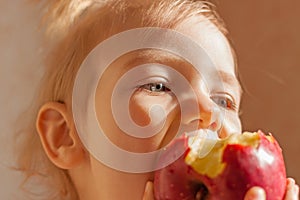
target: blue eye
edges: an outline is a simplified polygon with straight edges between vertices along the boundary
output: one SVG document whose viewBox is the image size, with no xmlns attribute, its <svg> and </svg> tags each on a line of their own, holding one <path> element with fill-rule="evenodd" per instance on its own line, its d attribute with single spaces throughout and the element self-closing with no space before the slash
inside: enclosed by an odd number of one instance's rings
<svg viewBox="0 0 300 200">
<path fill-rule="evenodd" d="M 230 110 L 236 110 L 237 108 L 236 104 L 231 96 L 227 94 L 214 94 L 216 95 L 212 95 L 211 98 L 216 104 L 223 108 Z"/>
<path fill-rule="evenodd" d="M 143 89 L 149 90 L 151 92 L 165 92 L 170 91 L 170 89 L 166 87 L 163 83 L 148 83 L 150 84 L 146 84 L 140 87 Z"/>
</svg>

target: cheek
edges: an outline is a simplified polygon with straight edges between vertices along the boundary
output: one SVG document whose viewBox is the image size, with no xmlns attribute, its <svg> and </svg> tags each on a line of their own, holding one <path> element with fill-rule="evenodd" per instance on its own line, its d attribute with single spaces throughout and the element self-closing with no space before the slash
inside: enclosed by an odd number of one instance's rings
<svg viewBox="0 0 300 200">
<path fill-rule="evenodd" d="M 132 118 L 133 122 L 137 124 L 138 126 L 142 126 L 143 127 L 148 125 L 151 123 L 151 119 L 149 115 L 150 107 L 152 103 L 151 102 L 147 102 L 146 99 L 142 100 L 144 99 L 140 96 L 142 95 L 133 95 L 130 100 L 129 105 L 129 109 L 130 117 Z"/>
<path fill-rule="evenodd" d="M 102 92 L 97 94 L 97 102 L 96 107 L 99 123 L 104 132 L 113 143 L 119 147 L 125 150 L 133 152 L 142 153 L 150 152 L 159 149 L 164 141 L 168 132 L 169 134 L 170 126 L 173 126 L 175 119 L 177 115 L 178 105 L 176 98 L 171 95 L 167 94 L 159 95 L 157 96 L 151 95 L 147 92 L 136 91 L 132 95 L 129 100 L 129 105 L 124 103 L 124 112 L 128 109 L 130 116 L 132 123 L 127 126 L 138 126 L 142 127 L 150 125 L 154 121 L 158 119 L 155 117 L 151 120 L 150 111 L 153 105 L 157 105 L 164 110 L 165 116 L 165 122 L 159 132 L 158 132 L 153 136 L 149 138 L 142 138 L 134 137 L 130 136 L 123 131 L 121 127 L 116 124 L 112 113 L 110 102 L 111 102 L 111 98 L 107 97 L 108 95 L 104 95 Z M 139 134 L 143 134 L 142 130 Z"/>
<path fill-rule="evenodd" d="M 156 133 L 153 137 L 149 138 L 147 142 L 153 144 L 157 148 L 159 146 L 163 146 L 169 142 L 174 136 L 173 131 L 175 134 L 179 126 L 180 120 L 180 109 L 177 101 L 175 97 L 168 94 L 164 94 L 156 96 L 147 94 L 147 92 L 137 92 L 131 97 L 129 107 L 130 114 L 132 119 L 137 125 L 142 126 L 151 126 L 157 123 L 162 122 L 159 128 L 160 131 Z M 154 117 L 151 120 L 150 111 L 154 105 L 157 106 L 164 111 L 164 118 L 158 117 Z M 152 132 L 155 133 L 154 129 L 156 129 L 155 125 Z M 162 120 L 157 122 L 157 119 Z"/>
<path fill-rule="evenodd" d="M 135 123 L 140 126 L 145 126 L 150 125 L 153 121 L 158 119 L 151 119 L 150 113 L 153 106 L 157 106 L 159 109 L 163 111 L 164 115 L 161 120 L 167 120 L 164 122 L 169 123 L 167 122 L 171 120 L 172 116 L 169 114 L 176 108 L 177 104 L 177 103 L 176 99 L 175 101 L 173 96 L 167 94 L 157 95 L 158 96 L 146 94 L 149 92 L 135 92 L 130 99 L 129 106 L 129 110 L 130 116 L 134 123 Z"/>
</svg>

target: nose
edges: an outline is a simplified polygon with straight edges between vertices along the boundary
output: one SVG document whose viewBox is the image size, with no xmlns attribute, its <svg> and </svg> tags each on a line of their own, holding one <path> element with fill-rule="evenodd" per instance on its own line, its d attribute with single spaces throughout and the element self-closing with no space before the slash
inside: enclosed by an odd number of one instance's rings
<svg viewBox="0 0 300 200">
<path fill-rule="evenodd" d="M 220 130 L 222 123 L 222 115 L 220 107 L 212 101 L 209 95 L 209 93 L 200 88 L 197 88 L 197 90 L 194 90 L 194 97 L 189 98 L 185 103 L 188 110 L 183 116 L 183 120 L 186 125 L 192 126 L 199 129 L 209 129 L 215 131 L 216 131 Z M 199 109 L 194 109 L 196 108 L 191 105 L 197 105 L 195 106 Z"/>
<path fill-rule="evenodd" d="M 216 105 L 210 102 L 209 105 L 202 105 L 202 107 L 200 107 L 199 127 L 199 128 L 204 129 L 210 129 L 214 131 L 218 131 L 221 127 L 221 115 L 222 117 L 220 108 Z M 195 117 L 194 121 L 195 121 L 199 120 Z"/>
</svg>

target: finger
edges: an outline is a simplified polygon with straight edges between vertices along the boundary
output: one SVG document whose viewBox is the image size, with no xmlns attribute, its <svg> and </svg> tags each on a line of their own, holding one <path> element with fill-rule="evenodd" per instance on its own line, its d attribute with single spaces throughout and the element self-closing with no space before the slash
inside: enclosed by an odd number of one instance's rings
<svg viewBox="0 0 300 200">
<path fill-rule="evenodd" d="M 298 200 L 299 198 L 299 186 L 296 184 L 294 179 L 290 178 L 288 178 L 287 181 L 287 188 L 285 198 L 285 200 Z"/>
<path fill-rule="evenodd" d="M 145 193 L 144 191 L 143 199 L 141 200 L 155 200 L 154 196 L 153 183 L 154 182 L 148 181 L 146 184 L 145 189 Z"/>
<path fill-rule="evenodd" d="M 245 196 L 244 200 L 265 200 L 266 198 L 266 194 L 264 190 L 262 188 L 258 187 L 253 187 L 249 190 L 248 190 Z"/>
</svg>

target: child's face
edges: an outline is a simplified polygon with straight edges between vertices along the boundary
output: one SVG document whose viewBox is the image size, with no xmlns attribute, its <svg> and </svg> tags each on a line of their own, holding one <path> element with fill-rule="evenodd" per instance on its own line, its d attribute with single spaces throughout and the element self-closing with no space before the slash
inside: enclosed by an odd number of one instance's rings
<svg viewBox="0 0 300 200">
<path fill-rule="evenodd" d="M 213 64 L 209 73 L 200 72 L 183 58 L 162 50 L 147 49 L 134 51 L 121 56 L 110 65 L 100 79 L 95 96 L 96 112 L 100 126 L 109 139 L 117 146 L 130 152 L 145 153 L 157 150 L 169 143 L 179 131 L 190 131 L 198 129 L 210 129 L 218 132 L 220 138 L 230 134 L 242 132 L 238 113 L 241 91 L 235 73 L 235 64 L 230 45 L 218 28 L 205 18 L 199 24 L 199 17 L 194 17 L 179 25 L 176 31 L 184 34 L 192 39 L 205 50 Z M 136 178 L 124 178 L 127 174 L 111 170 L 112 174 L 117 172 L 119 177 L 123 175 L 123 178 L 110 178 L 111 174 L 108 169 L 92 157 L 93 172 L 99 181 L 108 175 L 106 185 L 120 186 L 119 190 L 124 190 L 132 198 L 132 191 L 142 191 L 146 181 L 153 178 L 152 173 L 132 175 Z M 155 124 L 151 134 L 151 127 L 146 131 L 142 131 L 135 137 L 127 134 L 125 130 L 117 125 L 114 114 L 118 114 L 132 119 L 136 127 L 144 127 L 154 122 L 161 125 L 161 129 L 155 130 Z M 120 80 L 133 72 L 137 66 L 157 62 L 149 70 L 145 70 L 138 75 L 127 79 L 126 84 L 122 83 L 119 90 L 115 90 Z M 169 72 L 174 70 L 181 75 L 193 90 L 195 97 L 186 91 L 177 89 L 182 86 L 180 81 Z M 117 111 L 113 110 L 112 100 L 114 95 L 118 97 L 119 107 Z M 189 108 L 185 105 L 196 104 L 199 111 Z M 170 67 L 168 71 L 159 64 Z M 150 112 L 151 108 L 154 112 L 151 119 Z M 130 95 L 129 102 L 125 100 Z M 130 185 L 125 183 L 130 180 Z M 182 103 L 186 106 L 181 108 Z M 158 110 L 153 109 L 153 105 Z"/>
<path fill-rule="evenodd" d="M 197 129 L 210 129 L 218 131 L 220 137 L 224 137 L 229 134 L 242 132 L 238 113 L 238 109 L 240 101 L 240 87 L 235 74 L 235 66 L 234 59 L 229 44 L 217 27 L 207 20 L 198 24 L 198 19 L 190 19 L 180 25 L 176 31 L 180 32 L 190 37 L 206 51 L 214 65 L 210 74 L 199 72 L 189 63 L 185 59 L 162 50 L 139 50 L 128 53 L 120 57 L 110 66 L 106 70 L 99 82 L 96 95 L 96 107 L 98 119 L 102 128 L 111 141 L 123 149 L 134 152 L 148 152 L 156 150 L 165 145 L 177 135 L 180 124 L 184 127 L 183 131 L 191 131 Z M 180 107 L 182 96 L 187 91 L 179 91 L 183 94 L 179 94 L 177 88 L 182 86 L 179 79 L 159 65 L 160 64 L 167 66 L 175 70 L 184 77 L 192 88 L 196 95 L 197 99 L 187 99 L 182 101 L 196 101 L 200 114 L 197 111 L 189 110 L 183 113 Z M 134 125 L 144 127 L 154 122 L 158 118 L 158 123 L 162 121 L 164 124 L 159 132 L 153 128 L 154 133 L 146 133 L 141 131 L 137 137 L 130 136 L 123 127 L 118 127 L 114 115 L 121 115 L 132 119 Z M 119 81 L 130 74 L 140 66 L 149 63 L 159 63 L 158 65 L 153 64 L 148 68 L 151 70 L 141 70 L 137 76 L 130 76 L 125 84 L 121 83 L 121 90 L 116 90 Z M 121 94 L 115 95 L 118 103 L 122 105 L 118 110 L 113 110 L 113 95 L 116 91 Z M 150 117 L 150 111 L 152 107 L 157 105 L 165 112 L 159 113 L 160 109 L 155 111 L 160 114 Z M 129 94 L 129 103 L 125 100 Z M 165 113 L 165 119 L 160 119 Z M 129 116 L 125 114 L 128 110 Z"/>
</svg>

